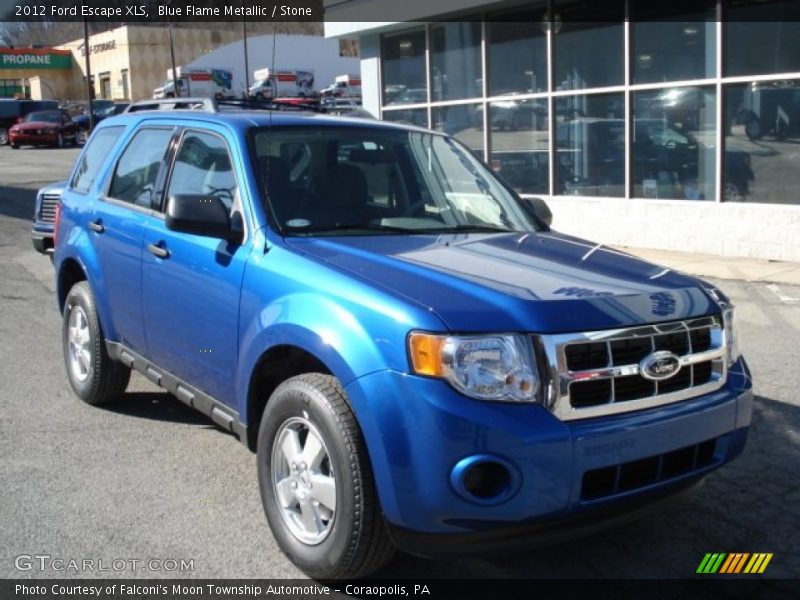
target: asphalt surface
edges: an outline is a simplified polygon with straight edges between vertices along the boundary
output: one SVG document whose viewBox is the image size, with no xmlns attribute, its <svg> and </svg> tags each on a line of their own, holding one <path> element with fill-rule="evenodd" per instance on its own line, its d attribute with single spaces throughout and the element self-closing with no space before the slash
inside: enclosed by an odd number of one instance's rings
<svg viewBox="0 0 800 600">
<path fill-rule="evenodd" d="M 0 148 L 0 418 L 0 577 L 134 577 L 261 578 L 302 576 L 279 551 L 266 524 L 256 484 L 255 457 L 236 439 L 136 374 L 123 401 L 104 410 L 84 405 L 73 395 L 65 375 L 61 351 L 61 323 L 55 304 L 51 261 L 35 253 L 28 236 L 36 187 L 66 177 L 78 151 Z M 705 552 L 774 552 L 766 577 L 800 578 L 800 485 L 800 413 L 798 355 L 800 344 L 800 288 L 781 286 L 779 292 L 763 283 L 716 281 L 737 303 L 742 347 L 753 370 L 757 400 L 751 436 L 744 454 L 732 464 L 710 475 L 703 486 L 648 519 L 573 542 L 517 554 L 456 561 L 428 561 L 401 555 L 378 575 L 386 577 L 586 578 L 691 578 Z M 193 561 L 193 569 L 149 571 L 127 566 L 122 571 L 64 571 L 15 568 L 16 556 L 39 554 L 67 560 L 159 560 Z"/>
</svg>

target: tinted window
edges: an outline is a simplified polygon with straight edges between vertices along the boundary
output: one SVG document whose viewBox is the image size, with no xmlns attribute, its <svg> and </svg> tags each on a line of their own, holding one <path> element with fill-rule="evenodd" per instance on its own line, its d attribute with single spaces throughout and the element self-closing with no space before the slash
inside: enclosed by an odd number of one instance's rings
<svg viewBox="0 0 800 600">
<path fill-rule="evenodd" d="M 800 4 L 795 0 L 782 0 L 766 2 L 758 0 L 728 0 L 726 8 L 725 63 L 725 75 L 732 76 L 800 71 Z"/>
<path fill-rule="evenodd" d="M 519 193 L 548 193 L 549 165 L 548 153 L 549 125 L 547 99 L 522 101 L 509 99 L 490 104 L 489 111 L 492 132 L 490 162 L 492 167 L 504 177 Z"/>
<path fill-rule="evenodd" d="M 382 69 L 384 105 L 426 102 L 427 98 L 425 55 L 425 33 L 423 29 L 417 29 L 401 33 L 384 36 L 382 40 L 382 54 L 383 60 Z"/>
<path fill-rule="evenodd" d="M 637 197 L 700 200 L 715 200 L 715 150 L 716 132 L 715 123 L 716 105 L 715 94 L 713 88 L 682 87 L 634 93 L 633 98 L 634 115 L 632 157 L 633 195 Z"/>
<path fill-rule="evenodd" d="M 625 169 L 625 136 L 624 103 L 623 94 L 598 94 L 563 97 L 556 100 L 556 162 L 557 192 L 561 194 L 618 197 L 624 196 Z"/>
<path fill-rule="evenodd" d="M 489 84 L 489 95 L 497 95 L 515 93 L 543 92 L 548 90 L 548 82 L 546 36 L 542 26 L 542 20 L 545 7 L 517 13 L 504 13 L 488 16 L 486 25 L 489 39 L 488 54 L 490 79 Z M 494 17 L 497 21 L 491 22 Z"/>
<path fill-rule="evenodd" d="M 481 41 L 481 25 L 477 22 L 460 22 L 456 23 L 448 23 L 431 27 L 432 55 L 431 77 L 432 97 L 433 101 L 461 99 L 482 96 L 481 59 L 480 55 Z"/>
<path fill-rule="evenodd" d="M 96 130 L 89 142 L 79 161 L 72 184 L 74 190 L 85 193 L 89 191 L 96 178 L 101 167 L 107 158 L 112 148 L 124 130 L 124 127 L 108 127 Z"/>
<path fill-rule="evenodd" d="M 665 81 L 673 81 L 713 77 L 716 73 L 716 43 L 715 0 L 682 0 L 666 3 L 655 3 L 651 0 L 636 0 L 632 6 L 633 16 L 631 33 L 632 39 L 631 74 L 633 83 L 647 83 Z"/>
<path fill-rule="evenodd" d="M 783 80 L 771 82 L 750 82 L 725 86 L 725 115 L 726 135 L 725 139 L 723 200 L 788 204 L 800 204 L 800 199 L 796 191 L 800 186 L 800 171 L 797 166 L 800 162 L 800 80 Z"/>
<path fill-rule="evenodd" d="M 623 65 L 624 50 L 623 31 L 624 2 L 620 0 L 610 0 L 602 3 L 583 1 L 561 0 L 556 3 L 556 22 L 553 26 L 555 45 L 555 85 L 557 90 L 577 89 L 618 85 L 623 83 L 624 70 Z"/>
<path fill-rule="evenodd" d="M 218 197 L 230 211 L 237 195 L 237 185 L 227 146 L 223 140 L 215 135 L 198 132 L 188 132 L 184 137 L 174 163 L 167 196 L 180 195 L 208 195 Z"/>
<path fill-rule="evenodd" d="M 433 108 L 433 128 L 451 135 L 468 147 L 479 157 L 483 159 L 483 106 L 479 104 L 462 105 Z"/>
<path fill-rule="evenodd" d="M 0 100 L 0 118 L 14 118 L 20 115 L 21 106 L 19 102 L 14 101 Z"/>
<path fill-rule="evenodd" d="M 165 155 L 167 147 L 173 133 L 172 129 L 144 129 L 137 133 L 122 155 L 117 165 L 111 187 L 108 195 L 113 198 L 145 207 L 150 208 L 153 200 L 153 194 L 157 176 Z"/>
</svg>

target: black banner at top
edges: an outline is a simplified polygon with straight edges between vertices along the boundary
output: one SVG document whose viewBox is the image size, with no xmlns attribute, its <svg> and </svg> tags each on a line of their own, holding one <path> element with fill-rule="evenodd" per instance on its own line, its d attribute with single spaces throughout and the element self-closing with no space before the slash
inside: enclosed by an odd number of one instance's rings
<svg viewBox="0 0 800 600">
<path fill-rule="evenodd" d="M 0 21 L 73 21 L 142 23 L 147 22 L 324 22 L 368 23 L 457 21 L 479 19 L 496 22 L 518 22 L 523 12 L 558 24 L 581 23 L 607 23 L 627 21 L 726 21 L 800 23 L 800 1 L 793 0 L 559 0 L 524 2 L 516 0 L 499 1 L 453 0 L 441 4 L 427 0 L 0 0 Z"/>
</svg>

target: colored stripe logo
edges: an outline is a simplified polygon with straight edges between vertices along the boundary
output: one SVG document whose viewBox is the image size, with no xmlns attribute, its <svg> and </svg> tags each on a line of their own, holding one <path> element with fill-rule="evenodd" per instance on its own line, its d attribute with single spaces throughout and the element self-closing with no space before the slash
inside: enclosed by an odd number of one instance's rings
<svg viewBox="0 0 800 600">
<path fill-rule="evenodd" d="M 706 553 L 696 571 L 697 574 L 762 574 L 766 569 L 773 556 L 773 553 Z"/>
</svg>

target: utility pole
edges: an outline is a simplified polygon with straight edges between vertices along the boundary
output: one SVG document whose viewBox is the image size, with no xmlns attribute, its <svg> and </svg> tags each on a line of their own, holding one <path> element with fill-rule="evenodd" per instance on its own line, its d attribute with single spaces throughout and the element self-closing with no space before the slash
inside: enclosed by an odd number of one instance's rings
<svg viewBox="0 0 800 600">
<path fill-rule="evenodd" d="M 170 48 L 173 82 L 175 92 L 175 96 L 177 99 L 180 95 L 178 84 L 177 70 L 176 65 L 174 46 L 174 37 L 173 32 L 174 24 L 170 19 L 169 24 L 169 30 Z"/>
<path fill-rule="evenodd" d="M 93 86 L 91 80 L 90 52 L 89 39 L 89 28 L 88 19 L 84 17 L 84 43 L 86 92 L 88 105 L 89 131 L 92 132 L 95 125 L 95 119 L 93 109 Z"/>
<path fill-rule="evenodd" d="M 245 90 L 244 94 L 245 98 L 249 97 L 250 80 L 249 79 L 249 62 L 248 45 L 246 23 L 246 19 L 243 18 L 243 26 L 242 24 L 243 32 L 244 55 L 245 77 Z"/>
</svg>

